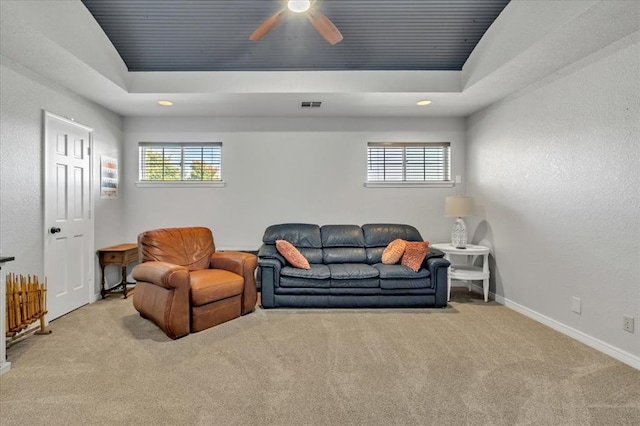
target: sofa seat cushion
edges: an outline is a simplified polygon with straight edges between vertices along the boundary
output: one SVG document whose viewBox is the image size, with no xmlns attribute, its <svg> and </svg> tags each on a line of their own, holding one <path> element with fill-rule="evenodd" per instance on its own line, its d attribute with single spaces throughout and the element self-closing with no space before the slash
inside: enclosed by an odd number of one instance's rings
<svg viewBox="0 0 640 426">
<path fill-rule="evenodd" d="M 331 272 L 331 288 L 379 288 L 378 270 L 369 265 L 362 263 L 357 263 L 353 264 L 332 264 L 328 265 Z"/>
<path fill-rule="evenodd" d="M 282 276 L 278 287 L 287 288 L 323 288 L 327 289 L 330 288 L 330 280 L 328 279 L 320 280 L 322 279 L 312 279 Z"/>
<path fill-rule="evenodd" d="M 379 275 L 381 279 L 408 279 L 425 278 L 430 276 L 430 273 L 427 269 L 423 268 L 415 272 L 408 268 L 402 265 L 397 264 L 389 265 L 379 263 L 372 266 L 379 271 Z"/>
<path fill-rule="evenodd" d="M 329 269 L 326 265 L 318 264 L 311 264 L 309 270 L 301 269 L 290 267 L 283 267 L 280 272 L 281 277 L 280 284 L 281 287 L 297 288 L 329 288 L 330 284 L 330 273 Z"/>
<path fill-rule="evenodd" d="M 369 265 L 362 263 L 357 263 L 351 264 L 348 263 L 344 264 L 333 264 L 327 265 L 330 271 L 330 275 L 333 280 L 347 280 L 371 278 L 375 278 L 379 276 L 379 271 L 375 268 Z"/>
<path fill-rule="evenodd" d="M 379 287 L 375 288 L 354 288 L 350 287 L 334 288 L 290 288 L 278 287 L 275 291 L 276 294 L 281 295 L 378 295 L 382 292 Z M 387 290 L 389 293 L 391 290 Z"/>
<path fill-rule="evenodd" d="M 280 272 L 281 277 L 282 276 L 312 279 L 329 279 L 331 275 L 330 273 L 330 269 L 327 265 L 319 264 L 310 264 L 310 270 L 302 269 L 291 267 L 283 267 Z"/>
<path fill-rule="evenodd" d="M 380 281 L 378 277 L 372 278 L 345 279 L 332 279 L 330 285 L 331 288 L 371 288 L 380 289 Z"/>
<path fill-rule="evenodd" d="M 430 278 L 418 278 L 414 279 L 380 279 L 380 288 L 383 290 L 397 290 L 420 289 L 427 289 L 432 287 Z"/>
<path fill-rule="evenodd" d="M 190 280 L 192 303 L 193 306 L 201 306 L 206 304 L 242 294 L 244 289 L 244 281 L 243 277 L 232 272 L 220 269 L 204 269 L 190 272 Z"/>
</svg>

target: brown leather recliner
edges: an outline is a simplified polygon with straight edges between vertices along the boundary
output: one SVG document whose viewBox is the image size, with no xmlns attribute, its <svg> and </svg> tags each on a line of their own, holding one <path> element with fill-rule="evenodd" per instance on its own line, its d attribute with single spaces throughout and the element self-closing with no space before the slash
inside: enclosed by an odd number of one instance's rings
<svg viewBox="0 0 640 426">
<path fill-rule="evenodd" d="M 138 235 L 139 264 L 132 271 L 133 278 L 137 281 L 133 299 L 134 306 L 141 316 L 154 322 L 172 339 L 209 328 L 253 311 L 256 305 L 257 293 L 254 274 L 257 264 L 257 256 L 242 252 L 216 252 L 212 232 L 206 227 L 188 227 L 150 230 Z"/>
</svg>

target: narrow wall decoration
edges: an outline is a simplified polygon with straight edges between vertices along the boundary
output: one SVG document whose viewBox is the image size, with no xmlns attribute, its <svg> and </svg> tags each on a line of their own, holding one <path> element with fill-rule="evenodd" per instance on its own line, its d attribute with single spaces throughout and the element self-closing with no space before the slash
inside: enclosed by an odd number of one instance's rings
<svg viewBox="0 0 640 426">
<path fill-rule="evenodd" d="M 101 156 L 101 199 L 118 199 L 118 170 L 117 159 L 111 157 Z"/>
</svg>

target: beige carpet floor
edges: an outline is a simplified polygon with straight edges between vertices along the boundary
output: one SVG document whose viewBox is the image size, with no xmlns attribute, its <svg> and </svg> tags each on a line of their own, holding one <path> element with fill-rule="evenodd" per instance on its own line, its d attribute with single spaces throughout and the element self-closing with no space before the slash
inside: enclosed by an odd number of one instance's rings
<svg viewBox="0 0 640 426">
<path fill-rule="evenodd" d="M 462 289 L 455 291 L 448 309 L 372 310 L 261 310 L 220 326 L 173 341 L 135 311 L 130 300 L 112 297 L 82 308 L 50 323 L 51 336 L 30 335 L 7 350 L 12 369 L 0 377 L 0 425 L 469 425 L 640 425 L 640 372 L 494 302 L 486 303 Z"/>
</svg>

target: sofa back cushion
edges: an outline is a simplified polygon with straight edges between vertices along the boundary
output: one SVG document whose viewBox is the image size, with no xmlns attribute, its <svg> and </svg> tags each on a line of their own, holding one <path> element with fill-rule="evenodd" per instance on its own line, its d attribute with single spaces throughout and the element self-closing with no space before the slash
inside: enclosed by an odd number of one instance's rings
<svg viewBox="0 0 640 426">
<path fill-rule="evenodd" d="M 366 224 L 362 226 L 362 230 L 364 239 L 364 243 L 366 251 L 366 263 L 371 264 L 380 263 L 385 248 L 395 239 L 401 239 L 407 241 L 424 241 L 418 230 L 414 226 L 403 224 L 382 224 Z"/>
<path fill-rule="evenodd" d="M 270 225 L 264 232 L 262 240 L 265 246 L 260 249 L 259 257 L 273 257 L 278 258 L 277 251 L 275 247 L 276 240 L 284 240 L 290 243 L 311 263 L 317 264 L 322 263 L 322 245 L 320 231 L 320 227 L 314 224 L 294 223 Z"/>
<path fill-rule="evenodd" d="M 323 249 L 323 263 L 327 264 L 344 263 L 364 263 L 366 260 L 366 254 L 364 244 L 364 238 L 361 227 L 354 225 L 325 225 L 321 227 L 321 238 Z"/>
<path fill-rule="evenodd" d="M 186 227 L 182 228 L 166 228 L 147 231 L 140 233 L 138 237 L 138 250 L 140 263 L 151 261 L 160 261 L 187 267 L 191 271 L 205 269 L 209 267 L 211 255 L 215 252 L 214 238 L 210 229 L 203 227 Z"/>
<path fill-rule="evenodd" d="M 320 229 L 319 225 L 298 223 L 288 223 L 268 226 L 265 231 L 262 239 L 263 243 L 270 244 L 275 244 L 276 240 L 285 240 L 291 243 L 297 248 L 322 248 Z"/>
</svg>

